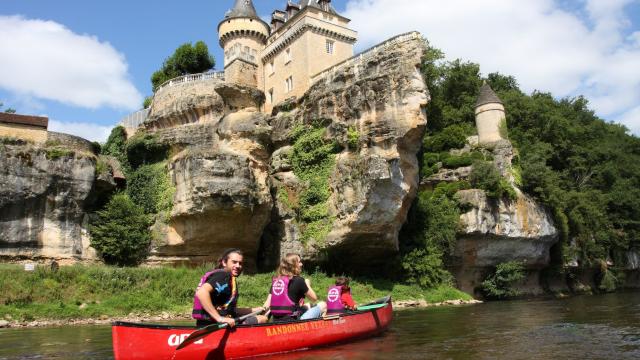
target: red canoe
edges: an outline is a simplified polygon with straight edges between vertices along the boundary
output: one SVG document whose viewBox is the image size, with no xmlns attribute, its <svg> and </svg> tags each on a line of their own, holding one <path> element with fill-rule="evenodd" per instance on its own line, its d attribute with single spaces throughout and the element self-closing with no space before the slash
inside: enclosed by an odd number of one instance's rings
<svg viewBox="0 0 640 360">
<path fill-rule="evenodd" d="M 392 306 L 389 299 L 386 303 L 364 310 L 323 319 L 266 324 L 247 326 L 241 325 L 233 329 L 223 329 L 212 333 L 178 351 L 175 350 L 181 342 L 197 328 L 189 326 L 171 326 L 138 324 L 119 322 L 114 323 L 112 327 L 113 345 L 115 360 L 138 360 L 142 359 L 165 360 L 231 359 L 295 351 L 325 346 L 376 335 L 386 330 L 392 319 Z"/>
</svg>

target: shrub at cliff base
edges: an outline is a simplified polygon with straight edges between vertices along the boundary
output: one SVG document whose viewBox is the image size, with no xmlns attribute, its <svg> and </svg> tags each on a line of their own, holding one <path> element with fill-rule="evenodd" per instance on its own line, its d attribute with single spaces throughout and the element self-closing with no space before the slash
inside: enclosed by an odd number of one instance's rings
<svg viewBox="0 0 640 360">
<path fill-rule="evenodd" d="M 469 187 L 468 183 L 454 183 L 450 184 L 442 183 L 433 191 L 426 191 L 420 192 L 417 199 L 412 206 L 409 213 L 407 222 L 400 232 L 402 259 L 402 266 L 404 270 L 405 278 L 410 284 L 416 284 L 424 288 L 432 288 L 444 284 L 450 284 L 453 278 L 451 274 L 445 270 L 445 261 L 454 249 L 458 224 L 460 215 L 459 207 L 453 197 L 459 189 Z"/>
<path fill-rule="evenodd" d="M 511 262 L 503 263 L 498 265 L 494 273 L 488 277 L 482 284 L 482 290 L 487 297 L 493 299 L 503 299 L 517 296 L 520 294 L 518 290 L 511 286 L 525 278 L 524 266 L 521 262 L 515 261 Z"/>
<path fill-rule="evenodd" d="M 115 194 L 103 210 L 97 212 L 96 218 L 90 226 L 91 236 L 91 246 L 97 251 L 107 264 L 123 266 L 137 265 L 147 257 L 151 240 L 151 236 L 148 228 L 150 224 L 149 219 L 142 208 L 138 206 L 125 194 Z"/>
<path fill-rule="evenodd" d="M 195 290 L 199 279 L 210 268 L 206 267 L 192 268 L 146 267 L 76 266 L 62 267 L 56 272 L 49 271 L 48 267 L 40 266 L 33 272 L 25 272 L 21 266 L 0 264 L 0 316 L 10 315 L 14 320 L 27 321 L 46 319 L 64 319 L 97 318 L 104 316 L 122 318 L 132 313 L 137 315 L 156 316 L 164 313 L 185 315 L 190 314 Z M 380 279 L 374 280 L 356 278 L 350 283 L 355 301 L 362 304 L 392 293 L 394 301 L 424 299 L 431 303 L 457 299 L 470 300 L 471 297 L 451 287 L 443 286 L 428 290 Z M 240 291 L 239 307 L 255 307 L 264 304 L 273 273 L 252 275 L 243 275 L 237 280 Z M 320 297 L 325 296 L 327 288 L 335 281 L 334 277 L 318 272 L 304 275 L 311 279 L 312 285 Z"/>
</svg>

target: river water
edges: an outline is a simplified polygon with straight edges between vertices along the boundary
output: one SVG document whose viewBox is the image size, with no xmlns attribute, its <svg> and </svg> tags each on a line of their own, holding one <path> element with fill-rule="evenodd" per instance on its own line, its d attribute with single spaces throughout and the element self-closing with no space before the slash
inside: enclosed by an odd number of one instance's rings
<svg viewBox="0 0 640 360">
<path fill-rule="evenodd" d="M 593 296 L 582 296 L 559 300 L 539 300 L 500 302 L 460 307 L 450 307 L 397 311 L 389 331 L 377 338 L 321 349 L 271 357 L 278 360 L 361 359 L 584 359 L 640 359 L 640 292 Z M 96 326 L 37 329 L 0 329 L 0 360 L 35 359 L 114 359 L 111 350 L 111 336 L 109 327 Z"/>
</svg>

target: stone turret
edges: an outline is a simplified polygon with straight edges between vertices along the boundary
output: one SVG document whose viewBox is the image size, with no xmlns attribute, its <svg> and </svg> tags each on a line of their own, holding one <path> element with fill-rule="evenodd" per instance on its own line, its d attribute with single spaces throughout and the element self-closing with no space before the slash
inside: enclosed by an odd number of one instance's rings
<svg viewBox="0 0 640 360">
<path fill-rule="evenodd" d="M 503 133 L 506 131 L 506 116 L 505 109 L 502 102 L 489 85 L 485 82 L 481 87 L 480 94 L 475 106 L 475 115 L 479 141 L 479 145 L 489 145 L 504 139 Z"/>
<path fill-rule="evenodd" d="M 258 86 L 258 77 L 260 64 L 259 57 L 260 51 L 264 48 L 267 39 L 270 34 L 270 27 L 258 17 L 254 6 L 251 0 L 236 0 L 234 7 L 227 12 L 218 26 L 219 40 L 220 45 L 224 50 L 224 65 L 226 82 L 256 87 Z"/>
</svg>

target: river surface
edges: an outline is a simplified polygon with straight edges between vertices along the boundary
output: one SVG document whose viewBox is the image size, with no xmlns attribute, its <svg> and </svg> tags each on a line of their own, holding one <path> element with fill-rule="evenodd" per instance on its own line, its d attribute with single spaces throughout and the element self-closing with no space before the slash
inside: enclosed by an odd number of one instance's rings
<svg viewBox="0 0 640 360">
<path fill-rule="evenodd" d="M 498 302 L 469 306 L 396 311 L 390 330 L 380 337 L 328 348 L 270 357 L 277 360 L 362 359 L 584 359 L 640 359 L 640 292 L 576 297 L 560 300 L 541 300 Z M 113 359 L 110 328 L 101 326 L 22 329 L 0 329 L 0 360 L 35 359 Z"/>
</svg>

